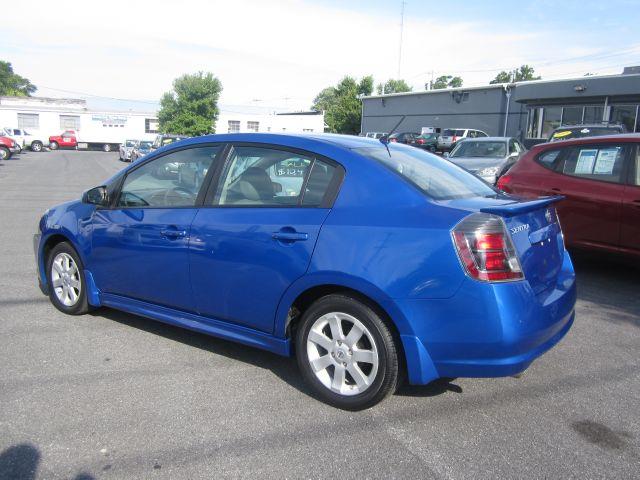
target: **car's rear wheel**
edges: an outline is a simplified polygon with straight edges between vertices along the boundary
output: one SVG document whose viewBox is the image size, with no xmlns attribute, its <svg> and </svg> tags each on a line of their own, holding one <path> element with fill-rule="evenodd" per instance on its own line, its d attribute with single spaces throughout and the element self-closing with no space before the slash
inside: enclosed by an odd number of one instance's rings
<svg viewBox="0 0 640 480">
<path fill-rule="evenodd" d="M 52 142 L 50 142 L 50 144 L 49 148 L 52 150 L 57 150 L 59 147 L 58 143 L 54 141 Z"/>
<path fill-rule="evenodd" d="M 56 245 L 51 251 L 48 257 L 47 266 L 47 271 L 50 300 L 56 308 L 65 313 L 73 315 L 85 314 L 89 309 L 87 299 L 83 265 L 81 260 L 73 247 L 68 242 L 63 242 Z"/>
<path fill-rule="evenodd" d="M 6 160 L 10 158 L 11 154 L 10 150 L 7 148 L 3 146 L 0 146 L 0 160 Z"/>
<path fill-rule="evenodd" d="M 399 370 L 400 366 L 397 348 L 392 331 L 385 321 L 374 310 L 364 303 L 349 296 L 334 294 L 322 298 L 315 302 L 304 314 L 297 332 L 296 345 L 296 353 L 299 366 L 304 378 L 322 400 L 336 407 L 351 410 L 360 410 L 373 406 L 395 391 L 399 380 Z"/>
<path fill-rule="evenodd" d="M 34 141 L 31 145 L 31 150 L 35 152 L 41 152 L 43 148 L 43 144 L 42 143 L 38 141 Z"/>
</svg>

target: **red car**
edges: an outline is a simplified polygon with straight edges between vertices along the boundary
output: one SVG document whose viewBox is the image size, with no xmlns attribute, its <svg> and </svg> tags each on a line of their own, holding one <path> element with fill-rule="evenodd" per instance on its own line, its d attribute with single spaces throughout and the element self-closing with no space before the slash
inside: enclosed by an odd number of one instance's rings
<svg viewBox="0 0 640 480">
<path fill-rule="evenodd" d="M 55 150 L 59 148 L 76 148 L 78 144 L 76 135 L 75 131 L 71 130 L 65 130 L 61 135 L 51 136 L 49 138 L 49 146 L 51 150 Z"/>
<path fill-rule="evenodd" d="M 498 187 L 506 192 L 527 197 L 562 195 L 567 197 L 556 206 L 568 246 L 610 251 L 640 256 L 640 134 L 630 134 L 583 138 L 536 145 L 507 172 L 498 182 Z"/>
<path fill-rule="evenodd" d="M 12 154 L 18 152 L 19 150 L 18 146 L 10 137 L 0 136 L 0 160 L 6 160 L 11 158 Z"/>
</svg>

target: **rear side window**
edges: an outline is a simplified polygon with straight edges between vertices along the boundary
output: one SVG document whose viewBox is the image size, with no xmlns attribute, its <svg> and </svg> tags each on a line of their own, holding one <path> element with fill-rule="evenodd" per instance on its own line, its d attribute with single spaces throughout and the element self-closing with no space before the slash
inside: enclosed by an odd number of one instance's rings
<svg viewBox="0 0 640 480">
<path fill-rule="evenodd" d="M 544 152 L 537 157 L 536 160 L 542 166 L 551 170 L 555 170 L 558 163 L 558 160 L 560 156 L 561 150 L 552 150 Z"/>
<path fill-rule="evenodd" d="M 381 147 L 370 147 L 353 149 L 358 153 L 381 163 L 414 185 L 434 200 L 445 200 L 461 198 L 482 197 L 488 197 L 496 195 L 496 191 L 483 181 L 474 175 L 444 159 L 412 147 L 389 145 L 389 149 Z"/>
<path fill-rule="evenodd" d="M 620 145 L 590 146 L 569 147 L 563 159 L 562 172 L 567 175 L 609 182 L 621 183 L 625 152 L 625 147 Z"/>
</svg>

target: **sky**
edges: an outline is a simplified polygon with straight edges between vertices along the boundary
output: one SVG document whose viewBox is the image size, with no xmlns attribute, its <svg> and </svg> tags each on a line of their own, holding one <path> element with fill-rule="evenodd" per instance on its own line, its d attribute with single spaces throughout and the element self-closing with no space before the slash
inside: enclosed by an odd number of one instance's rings
<svg viewBox="0 0 640 480">
<path fill-rule="evenodd" d="M 221 104 L 290 110 L 308 110 L 317 92 L 347 76 L 373 75 L 377 84 L 391 78 L 403 78 L 417 91 L 435 75 L 461 75 L 465 86 L 485 85 L 501 70 L 529 63 L 543 79 L 569 78 L 590 74 L 619 74 L 624 66 L 640 64 L 640 0 L 488 1 L 405 1 L 402 50 L 400 46 L 402 0 L 323 0 L 133 1 L 98 2 L 91 0 L 57 2 L 24 0 L 20 10 L 41 21 L 5 22 L 0 30 L 0 59 L 12 62 L 15 71 L 36 85 L 40 96 L 87 98 L 95 105 L 153 111 L 162 93 L 170 90 L 172 80 L 187 72 L 210 71 L 223 82 Z"/>
</svg>

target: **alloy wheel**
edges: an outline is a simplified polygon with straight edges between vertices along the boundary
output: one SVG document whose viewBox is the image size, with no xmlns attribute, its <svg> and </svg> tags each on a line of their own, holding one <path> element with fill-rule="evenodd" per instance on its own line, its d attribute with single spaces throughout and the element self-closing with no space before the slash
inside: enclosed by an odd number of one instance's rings
<svg viewBox="0 0 640 480">
<path fill-rule="evenodd" d="M 80 273 L 76 263 L 72 257 L 68 253 L 60 252 L 54 259 L 51 265 L 51 277 L 52 285 L 55 294 L 60 303 L 67 307 L 72 307 L 78 302 L 81 292 L 81 286 Z"/>
<path fill-rule="evenodd" d="M 373 336 L 364 324 L 351 315 L 341 312 L 331 312 L 321 316 L 313 324 L 308 334 L 306 344 L 307 356 L 311 369 L 319 381 L 328 389 L 336 393 L 347 396 L 360 394 L 367 390 L 375 380 L 379 364 L 378 350 Z"/>
</svg>

